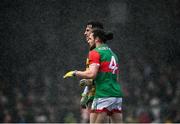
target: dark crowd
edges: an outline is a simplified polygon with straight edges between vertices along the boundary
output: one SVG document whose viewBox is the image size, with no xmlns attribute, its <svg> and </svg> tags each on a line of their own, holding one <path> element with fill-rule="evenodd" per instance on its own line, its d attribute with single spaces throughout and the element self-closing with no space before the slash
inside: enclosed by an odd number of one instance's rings
<svg viewBox="0 0 180 124">
<path fill-rule="evenodd" d="M 126 96 L 124 101 L 125 117 L 125 122 L 130 122 L 151 123 L 162 123 L 160 122 L 167 123 L 176 123 L 180 122 L 180 112 L 177 107 L 180 103 L 180 91 L 179 93 L 180 85 L 179 86 L 180 78 L 180 74 L 179 65 L 158 64 L 146 62 L 141 58 L 137 58 L 133 59 L 130 59 L 129 63 L 127 64 L 127 68 L 128 68 L 126 73 L 128 77 L 126 81 L 122 81 L 123 83 L 124 89 Z"/>
<path fill-rule="evenodd" d="M 129 58 L 127 62 L 124 63 L 124 67 L 122 67 L 122 77 L 120 83 L 122 84 L 125 97 L 123 102 L 123 106 L 124 122 L 129 122 L 152 123 L 150 122 L 158 123 L 163 122 L 165 123 L 180 122 L 180 112 L 178 106 L 180 103 L 180 71 L 179 69 L 180 65 L 158 64 L 146 61 L 140 56 L 137 58 Z M 0 121 L 5 123 L 14 122 L 22 123 L 27 122 L 77 122 L 81 120 L 79 115 L 74 115 L 80 111 L 78 108 L 79 104 L 80 94 L 76 93 L 75 95 L 67 93 L 66 95 L 67 90 L 60 86 L 54 87 L 55 89 L 48 88 L 48 79 L 41 79 L 31 77 L 23 81 L 23 84 L 19 84 L 13 88 L 13 96 L 8 96 L 9 89 L 5 87 L 3 90 L 1 86 L 0 99 Z M 62 96 L 61 101 L 67 103 L 66 105 L 61 103 L 53 102 L 52 94 L 47 92 L 52 92 L 57 89 L 63 90 L 64 94 Z M 58 117 L 59 115 L 63 115 L 62 117 Z M 78 85 L 75 81 L 71 83 L 75 83 Z M 74 109 L 73 107 L 71 104 L 74 104 Z M 81 90 L 78 88 L 75 90 Z M 6 82 L 0 82 L 3 83 L 8 83 Z M 13 101 L 15 103 L 10 103 Z M 63 110 L 63 113 L 60 112 Z M 75 110 L 76 112 L 71 111 Z"/>
<path fill-rule="evenodd" d="M 78 80 L 74 78 L 65 80 L 62 78 L 65 72 L 69 71 L 69 69 L 85 69 L 85 62 L 89 48 L 83 36 L 85 25 L 89 20 L 96 20 L 101 21 L 105 24 L 105 29 L 112 31 L 114 34 L 114 40 L 107 43 L 119 56 L 120 64 L 120 82 L 123 88 L 124 93 L 123 104 L 123 122 L 130 123 L 176 123 L 180 122 L 180 109 L 178 109 L 180 104 L 180 25 L 180 4 L 179 0 L 150 0 L 152 1 L 140 0 L 136 1 L 130 0 L 121 0 L 117 1 L 107 0 L 96 0 L 86 1 L 80 0 L 76 1 L 58 0 L 30 0 L 26 1 L 22 0 L 2 0 L 0 4 L 0 85 L 0 122 L 5 123 L 10 123 L 14 122 L 19 123 L 33 122 L 51 123 L 55 122 L 72 123 L 83 122 L 81 113 L 80 102 L 81 94 L 83 89 L 79 87 Z"/>
</svg>

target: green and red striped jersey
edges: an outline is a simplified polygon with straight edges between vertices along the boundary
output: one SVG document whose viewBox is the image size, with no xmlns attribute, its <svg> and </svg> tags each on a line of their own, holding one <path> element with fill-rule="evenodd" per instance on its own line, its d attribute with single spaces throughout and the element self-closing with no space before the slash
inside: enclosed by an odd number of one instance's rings
<svg viewBox="0 0 180 124">
<path fill-rule="evenodd" d="M 97 75 L 95 79 L 94 80 L 96 88 L 95 98 L 112 97 L 123 97 L 122 89 L 120 84 L 117 82 L 117 78 L 119 71 L 119 64 L 118 59 L 116 55 L 106 44 L 103 44 L 97 47 L 93 50 L 89 52 L 89 63 L 90 65 L 95 64 L 99 66 L 99 70 Z"/>
</svg>

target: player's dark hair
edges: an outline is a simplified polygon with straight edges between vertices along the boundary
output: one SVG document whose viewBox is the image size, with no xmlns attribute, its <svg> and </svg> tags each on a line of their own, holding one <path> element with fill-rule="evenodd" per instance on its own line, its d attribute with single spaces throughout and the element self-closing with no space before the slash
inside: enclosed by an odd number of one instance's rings
<svg viewBox="0 0 180 124">
<path fill-rule="evenodd" d="M 89 22 L 85 25 L 92 25 L 92 28 L 97 28 L 104 29 L 103 24 L 101 22 L 97 21 L 87 21 Z"/>
<path fill-rule="evenodd" d="M 107 40 L 112 40 L 113 38 L 113 33 L 109 32 L 107 33 L 101 29 L 97 28 L 95 28 L 95 30 L 94 28 L 92 32 L 94 37 L 94 38 L 99 37 L 102 41 L 102 42 L 106 43 Z"/>
</svg>

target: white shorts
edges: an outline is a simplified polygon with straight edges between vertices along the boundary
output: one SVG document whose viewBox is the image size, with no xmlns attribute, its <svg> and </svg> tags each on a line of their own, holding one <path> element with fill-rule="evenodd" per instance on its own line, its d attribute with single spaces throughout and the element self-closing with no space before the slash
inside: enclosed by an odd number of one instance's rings
<svg viewBox="0 0 180 124">
<path fill-rule="evenodd" d="M 94 98 L 91 108 L 91 112 L 97 112 L 95 113 L 102 112 L 107 112 L 108 115 L 110 115 L 115 112 L 121 113 L 122 111 L 122 98 L 110 97 L 106 98 Z"/>
</svg>

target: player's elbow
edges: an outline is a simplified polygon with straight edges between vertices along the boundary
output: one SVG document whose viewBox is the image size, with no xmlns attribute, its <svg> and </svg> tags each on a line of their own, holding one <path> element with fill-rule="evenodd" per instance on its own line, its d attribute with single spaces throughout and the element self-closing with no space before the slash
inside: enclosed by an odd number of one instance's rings
<svg viewBox="0 0 180 124">
<path fill-rule="evenodd" d="M 95 79 L 97 75 L 98 71 L 98 69 L 94 68 L 91 67 L 90 69 L 86 71 L 88 73 L 86 73 L 88 76 L 88 78 L 93 79 Z"/>
<path fill-rule="evenodd" d="M 95 79 L 96 78 L 96 74 L 94 73 L 90 73 L 89 76 L 90 79 Z"/>
<path fill-rule="evenodd" d="M 91 79 L 95 79 L 97 74 L 92 71 L 88 70 L 86 74 L 86 77 L 85 78 Z"/>
</svg>

